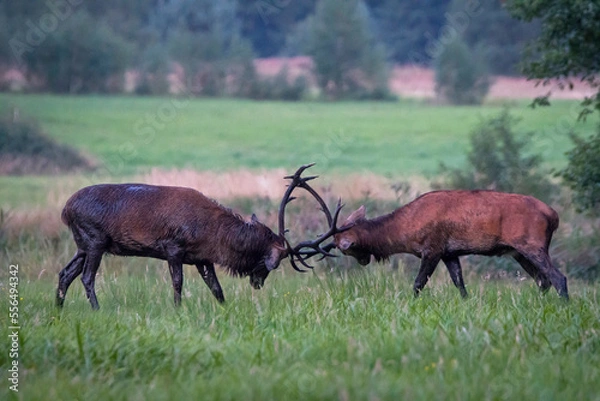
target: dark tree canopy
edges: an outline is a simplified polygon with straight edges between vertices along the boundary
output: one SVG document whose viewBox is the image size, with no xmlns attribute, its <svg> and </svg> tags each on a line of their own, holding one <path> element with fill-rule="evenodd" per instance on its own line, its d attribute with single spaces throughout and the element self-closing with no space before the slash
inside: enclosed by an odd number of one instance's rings
<svg viewBox="0 0 600 401">
<path fill-rule="evenodd" d="M 164 74 L 172 61 L 192 66 L 198 71 L 205 71 L 207 61 L 213 64 L 209 75 L 218 78 L 227 72 L 222 67 L 214 68 L 214 63 L 229 63 L 235 53 L 246 58 L 307 54 L 311 18 L 328 0 L 139 0 L 126 1 L 112 0 L 91 2 L 62 0 L 21 0 L 17 1 L 0 1 L 0 69 L 22 67 L 46 84 L 39 90 L 83 92 L 111 90 L 99 83 L 107 76 L 121 75 L 125 68 L 138 69 L 146 78 Z M 535 34 L 535 25 L 509 18 L 508 13 L 498 0 L 435 0 L 424 2 L 409 0 L 361 0 L 360 7 L 367 23 L 355 26 L 358 32 L 348 32 L 349 37 L 368 36 L 373 57 L 395 63 L 412 63 L 431 67 L 437 45 L 449 31 L 456 31 L 471 49 L 484 49 L 492 73 L 513 75 L 524 42 Z M 80 57 L 86 61 L 103 60 L 98 67 L 75 68 L 71 63 L 77 63 Z M 89 84 L 67 75 L 79 69 L 78 75 L 94 80 Z M 76 57 L 71 51 L 70 38 L 75 38 Z M 331 21 L 332 30 L 344 22 Z M 165 87 L 159 82 L 152 82 L 149 87 Z M 353 1 L 338 3 L 346 9 Z M 591 24 L 599 19 L 593 14 L 589 19 Z M 51 76 L 38 76 L 48 71 Z"/>
<path fill-rule="evenodd" d="M 523 71 L 529 78 L 536 79 L 546 82 L 555 78 L 563 80 L 569 88 L 576 81 L 585 81 L 595 89 L 600 90 L 600 80 L 598 76 L 600 69 L 600 2 L 596 1 L 570 0 L 543 0 L 534 2 L 526 0 L 510 0 L 507 4 L 508 9 L 515 18 L 526 21 L 540 20 L 541 26 L 540 35 L 529 44 L 523 63 Z M 600 94 L 598 90 L 595 95 L 584 100 L 585 114 L 590 113 L 592 108 L 600 111 Z M 537 103 L 547 103 L 547 99 L 538 99 Z"/>
</svg>

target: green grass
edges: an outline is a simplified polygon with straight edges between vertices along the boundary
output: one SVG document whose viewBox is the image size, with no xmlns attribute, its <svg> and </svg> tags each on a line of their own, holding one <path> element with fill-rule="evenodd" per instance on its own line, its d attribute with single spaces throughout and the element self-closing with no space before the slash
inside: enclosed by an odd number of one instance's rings
<svg viewBox="0 0 600 401">
<path fill-rule="evenodd" d="M 37 118 L 53 138 L 75 146 L 99 161 L 103 166 L 90 180 L 112 180 L 154 167 L 189 167 L 202 170 L 226 170 L 242 168 L 268 168 L 283 167 L 289 170 L 307 162 L 316 161 L 323 175 L 335 171 L 343 173 L 369 171 L 396 178 L 414 175 L 435 175 L 440 161 L 452 167 L 464 164 L 468 134 L 481 119 L 498 114 L 504 105 L 496 104 L 479 107 L 433 106 L 414 101 L 402 101 L 395 103 L 320 103 L 316 102 L 300 103 L 257 102 L 222 99 L 184 99 L 121 97 L 66 97 L 46 95 L 0 95 L 0 104 L 16 106 L 25 114 Z M 577 102 L 556 101 L 551 108 L 529 109 L 526 102 L 512 103 L 512 112 L 523 119 L 517 128 L 524 132 L 535 131 L 533 151 L 541 153 L 549 166 L 559 168 L 565 164 L 564 152 L 571 147 L 567 132 L 572 128 L 583 134 L 591 133 L 597 121 L 593 119 L 577 124 Z M 13 202 L 24 201 L 16 194 L 35 185 L 37 191 L 27 192 L 32 199 L 39 199 L 52 185 L 53 179 L 0 178 L 1 198 Z"/>
<path fill-rule="evenodd" d="M 97 286 L 101 310 L 93 313 L 78 279 L 71 288 L 64 309 L 59 312 L 53 307 L 55 284 L 48 279 L 23 280 L 20 285 L 20 357 L 21 379 L 18 396 L 9 392 L 5 383 L 0 390 L 2 399 L 132 400 L 211 399 L 217 400 L 320 399 L 439 400 L 528 399 L 600 399 L 598 380 L 600 376 L 600 297 L 597 287 L 571 282 L 572 301 L 568 304 L 561 301 L 553 290 L 543 297 L 530 282 L 484 282 L 469 276 L 471 297 L 464 301 L 441 270 L 419 299 L 413 299 L 409 277 L 381 266 L 330 274 L 318 268 L 314 274 L 299 275 L 287 267 L 268 278 L 265 289 L 254 291 L 244 279 L 221 278 L 228 303 L 219 306 L 196 273 L 186 269 L 183 305 L 178 311 L 172 304 L 172 292 L 167 272 L 151 263 L 149 270 L 130 266 L 131 271 L 105 268 Z M 9 365 L 6 352 L 0 356 L 2 371 Z M 7 298 L 3 287 L 2 302 Z"/>
</svg>

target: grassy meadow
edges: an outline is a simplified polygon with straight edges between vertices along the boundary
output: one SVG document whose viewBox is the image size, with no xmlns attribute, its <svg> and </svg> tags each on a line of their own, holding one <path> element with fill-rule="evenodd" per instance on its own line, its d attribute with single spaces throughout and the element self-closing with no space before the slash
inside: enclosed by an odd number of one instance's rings
<svg viewBox="0 0 600 401">
<path fill-rule="evenodd" d="M 335 184 L 325 198 L 333 202 L 339 193 L 352 194 L 352 187 L 392 182 L 424 182 L 438 173 L 439 162 L 455 167 L 464 163 L 468 132 L 483 118 L 498 114 L 505 104 L 490 104 L 480 107 L 433 106 L 407 99 L 396 103 L 287 103 L 223 100 L 111 97 L 0 96 L 0 105 L 18 108 L 21 115 L 37 118 L 50 136 L 79 149 L 99 166 L 95 172 L 54 176 L 0 176 L 0 255 L 3 266 L 0 276 L 0 321 L 7 346 L 11 323 L 7 312 L 10 306 L 9 265 L 18 265 L 19 393 L 10 390 L 7 371 L 14 359 L 6 351 L 0 354 L 0 368 L 3 372 L 0 399 L 131 400 L 209 399 L 214 400 L 324 399 L 329 400 L 489 400 L 512 399 L 543 400 L 600 400 L 600 296 L 598 284 L 569 279 L 570 303 L 563 302 L 553 289 L 542 296 L 531 280 L 513 272 L 498 280 L 464 266 L 469 299 L 463 300 L 441 265 L 419 299 L 412 297 L 413 269 L 401 260 L 362 268 L 347 258 L 317 264 L 313 271 L 303 275 L 292 270 L 287 262 L 269 276 L 262 290 L 253 290 L 246 279 L 231 278 L 218 271 L 227 303 L 218 304 L 194 268 L 185 267 L 182 308 L 175 308 L 169 274 L 164 263 L 152 259 L 105 257 L 95 285 L 101 310 L 92 312 L 79 279 L 73 282 L 61 312 L 53 306 L 58 272 L 76 251 L 69 234 L 59 222 L 60 207 L 73 190 L 92 183 L 161 177 L 168 182 L 218 181 L 204 192 L 246 216 L 253 212 L 275 229 L 277 200 L 286 184 L 279 177 L 305 163 L 317 161 L 314 171 L 325 184 Z M 560 168 L 565 164 L 564 152 L 571 147 L 568 130 L 590 134 L 598 121 L 577 122 L 577 103 L 556 101 L 551 108 L 531 110 L 524 101 L 510 104 L 512 113 L 522 118 L 519 129 L 533 134 L 533 151 L 541 153 L 549 167 Z M 373 214 L 382 213 L 397 204 L 395 198 L 358 190 L 343 213 L 365 201 Z M 289 220 L 299 222 L 292 231 L 309 232 L 318 211 L 291 206 Z M 229 176 L 239 190 L 254 172 L 260 177 L 244 195 L 232 196 L 218 192 L 219 180 Z M 572 232 L 566 230 L 555 241 L 557 255 Z M 3 228 L 17 221 L 23 230 Z"/>
<path fill-rule="evenodd" d="M 365 102 L 327 103 L 308 102 L 296 103 L 258 102 L 222 99 L 217 100 L 116 97 L 0 96 L 0 105 L 18 108 L 23 116 L 35 117 L 54 139 L 77 147 L 101 166 L 88 182 L 118 180 L 152 168 L 190 168 L 198 170 L 266 169 L 285 168 L 287 172 L 307 162 L 317 162 L 320 174 L 369 172 L 396 179 L 417 175 L 430 177 L 438 173 L 440 161 L 451 168 L 464 164 L 469 132 L 484 118 L 499 114 L 503 107 L 510 107 L 513 114 L 523 119 L 517 128 L 524 133 L 532 133 L 533 151 L 542 155 L 549 166 L 559 168 L 565 164 L 564 152 L 573 146 L 567 134 L 571 129 L 584 135 L 591 133 L 597 122 L 591 118 L 582 123 L 577 122 L 578 102 L 555 101 L 550 108 L 530 109 L 525 101 L 479 107 L 429 106 L 421 102 L 406 100 L 395 103 L 369 103 Z M 44 195 L 65 181 L 61 177 L 51 180 L 41 177 L 0 177 L 0 199 L 4 208 L 19 205 L 39 205 L 48 202 Z"/>
</svg>

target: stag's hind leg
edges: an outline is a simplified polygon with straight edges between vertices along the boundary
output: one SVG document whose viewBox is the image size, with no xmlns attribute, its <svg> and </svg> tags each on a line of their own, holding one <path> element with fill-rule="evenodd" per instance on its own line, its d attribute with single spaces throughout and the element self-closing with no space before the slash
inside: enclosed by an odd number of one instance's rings
<svg viewBox="0 0 600 401">
<path fill-rule="evenodd" d="M 463 298 L 467 298 L 468 294 L 465 288 L 462 272 L 461 266 L 458 257 L 446 257 L 442 259 L 448 270 L 450 274 L 452 280 L 455 286 L 459 289 L 460 293 Z"/>
<path fill-rule="evenodd" d="M 566 277 L 554 266 L 552 264 L 549 256 L 547 250 L 538 250 L 540 251 L 529 253 L 522 253 L 523 256 L 534 266 L 539 270 L 540 274 L 544 276 L 552 285 L 557 291 L 559 295 L 567 300 L 569 299 Z"/>
<path fill-rule="evenodd" d="M 222 303 L 225 301 L 221 287 L 215 272 L 214 265 L 211 263 L 204 263 L 202 264 L 197 264 L 196 266 L 205 283 L 210 289 L 212 293 L 219 302 Z"/>
<path fill-rule="evenodd" d="M 86 252 L 85 261 L 83 265 L 83 273 L 81 279 L 85 289 L 87 297 L 93 309 L 99 309 L 99 305 L 96 297 L 95 288 L 95 280 L 98 269 L 103 255 L 103 251 L 99 250 L 94 250 Z"/>
<path fill-rule="evenodd" d="M 59 273 L 59 281 L 56 296 L 56 304 L 59 308 L 63 306 L 67 291 L 69 287 L 76 277 L 80 275 L 82 271 L 86 256 L 85 252 L 78 250 L 71 260 Z"/>
<path fill-rule="evenodd" d="M 549 279 L 545 275 L 541 273 L 539 269 L 525 257 L 521 254 L 517 254 L 512 257 L 522 266 L 522 267 L 534 280 L 539 287 L 542 292 L 545 294 L 552 285 Z"/>
</svg>

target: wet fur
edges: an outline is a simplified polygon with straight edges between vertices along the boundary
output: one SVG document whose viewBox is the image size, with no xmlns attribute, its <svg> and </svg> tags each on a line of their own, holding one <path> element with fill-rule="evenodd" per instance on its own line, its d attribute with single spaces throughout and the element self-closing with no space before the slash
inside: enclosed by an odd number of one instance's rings
<svg viewBox="0 0 600 401">
<path fill-rule="evenodd" d="M 91 289 L 86 288 L 89 298 L 93 289 L 93 276 L 85 278 L 86 260 L 91 254 L 96 260 L 106 253 L 122 256 L 142 256 L 166 260 L 176 281 L 182 281 L 180 270 L 181 264 L 195 264 L 219 300 L 223 298 L 212 264 L 218 264 L 233 276 L 261 276 L 258 284 L 262 284 L 268 273 L 265 261 L 271 256 L 274 245 L 283 246 L 282 240 L 267 227 L 256 221 L 246 222 L 237 214 L 190 188 L 155 186 L 141 184 L 104 184 L 84 188 L 73 195 L 67 202 L 62 212 L 62 220 L 71 230 L 79 252 L 60 275 L 57 303 L 62 306 L 66 290 L 79 270 L 84 271 L 84 287 L 91 280 Z M 96 307 L 94 300 L 90 299 L 92 306 Z M 98 269 L 93 262 L 91 269 Z"/>
</svg>

